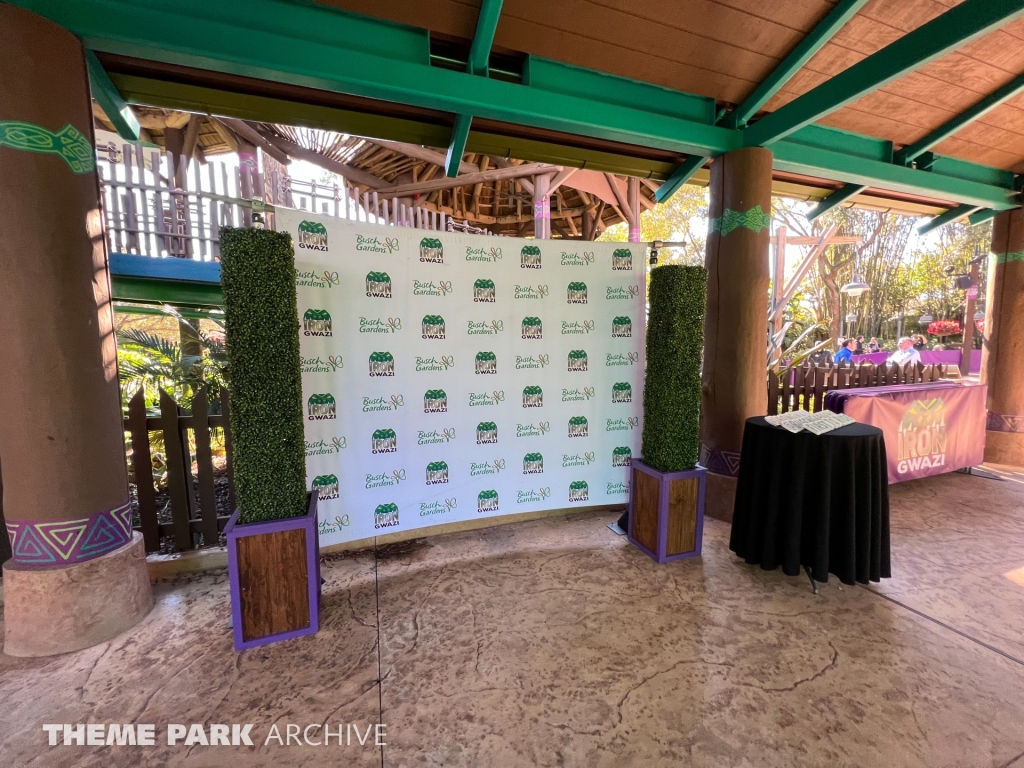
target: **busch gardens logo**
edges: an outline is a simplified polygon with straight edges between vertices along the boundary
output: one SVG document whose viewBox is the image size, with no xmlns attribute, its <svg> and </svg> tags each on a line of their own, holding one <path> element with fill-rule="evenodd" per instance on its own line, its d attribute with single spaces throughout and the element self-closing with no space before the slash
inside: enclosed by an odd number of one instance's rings
<svg viewBox="0 0 1024 768">
<path fill-rule="evenodd" d="M 532 385 L 524 388 L 522 395 L 522 405 L 524 408 L 543 407 L 543 392 L 541 386 Z"/>
<path fill-rule="evenodd" d="M 551 491 L 550 487 L 542 487 L 535 490 L 517 491 L 517 504 L 528 503 L 537 503 L 543 501 L 551 496 Z"/>
<path fill-rule="evenodd" d="M 443 356 L 426 358 L 416 356 L 416 371 L 445 371 L 454 366 L 454 356 Z"/>
<path fill-rule="evenodd" d="M 400 318 L 390 317 L 385 320 L 378 318 L 372 318 L 360 317 L 359 333 L 395 333 L 402 328 L 402 323 Z"/>
<path fill-rule="evenodd" d="M 326 310 L 310 308 L 306 310 L 303 316 L 303 328 L 305 336 L 321 336 L 328 337 L 332 336 L 332 320 L 330 315 Z"/>
<path fill-rule="evenodd" d="M 498 443 L 498 433 L 496 424 L 493 422 L 482 422 L 477 425 L 476 432 L 476 444 Z"/>
<path fill-rule="evenodd" d="M 606 356 L 606 367 L 623 366 L 631 366 L 635 364 L 639 361 L 639 354 L 635 352 L 625 353 L 614 354 L 609 352 Z"/>
<path fill-rule="evenodd" d="M 397 395 L 391 395 L 390 398 L 380 397 L 373 398 L 369 397 L 364 397 L 362 411 L 367 412 L 388 411 L 395 410 L 405 405 L 403 395 L 399 394 Z"/>
<path fill-rule="evenodd" d="M 397 237 L 387 237 L 382 240 L 377 237 L 367 237 L 360 235 L 356 235 L 356 250 L 383 253 L 389 254 L 399 250 L 399 242 Z"/>
<path fill-rule="evenodd" d="M 521 253 L 521 268 L 526 269 L 542 269 L 541 261 L 542 257 L 541 251 L 539 247 L 535 245 L 527 245 L 522 248 Z"/>
<path fill-rule="evenodd" d="M 438 296 L 445 296 L 453 292 L 453 286 L 451 281 L 438 281 L 436 284 L 432 281 L 427 282 L 414 280 L 413 295 Z"/>
<path fill-rule="evenodd" d="M 391 429 L 374 430 L 372 437 L 372 453 L 376 454 L 380 453 L 397 452 L 397 437 L 395 431 Z"/>
<path fill-rule="evenodd" d="M 498 511 L 499 507 L 499 498 L 496 490 L 491 489 L 482 491 L 478 495 L 478 513 Z"/>
<path fill-rule="evenodd" d="M 319 356 L 310 358 L 300 357 L 301 373 L 332 373 L 344 367 L 343 360 L 340 355 L 331 355 L 322 360 Z"/>
<path fill-rule="evenodd" d="M 495 303 L 496 299 L 496 288 L 493 280 L 487 279 L 478 279 L 474 282 L 473 291 L 473 298 L 474 302 Z"/>
<path fill-rule="evenodd" d="M 498 459 L 490 462 L 471 462 L 470 469 L 470 476 L 477 476 L 493 474 L 499 474 L 502 470 L 506 469 L 506 462 L 502 459 Z"/>
<path fill-rule="evenodd" d="M 595 330 L 596 325 L 594 320 L 585 320 L 583 321 L 562 321 L 561 335 L 586 335 Z"/>
<path fill-rule="evenodd" d="M 606 419 L 606 431 L 630 431 L 639 425 L 639 421 L 638 417 L 629 417 L 625 419 Z"/>
<path fill-rule="evenodd" d="M 545 354 L 534 356 L 516 356 L 516 369 L 541 369 L 550 364 L 550 356 Z"/>
<path fill-rule="evenodd" d="M 315 455 L 323 455 L 339 453 L 341 449 L 347 448 L 347 439 L 344 436 L 340 437 L 333 437 L 330 442 L 322 440 L 314 441 L 305 441 L 305 453 L 307 457 Z"/>
<path fill-rule="evenodd" d="M 328 250 L 328 236 L 326 228 L 323 224 L 304 220 L 298 226 L 298 244 L 300 249 L 306 249 L 322 251 Z"/>
<path fill-rule="evenodd" d="M 388 299 L 392 298 L 392 285 L 390 276 L 385 272 L 369 272 L 366 276 L 365 282 L 366 288 L 366 295 L 369 297 L 386 298 Z"/>
<path fill-rule="evenodd" d="M 563 388 L 562 393 L 562 402 L 567 402 L 588 401 L 595 396 L 595 389 L 592 387 L 585 387 L 581 389 L 569 389 Z"/>
<path fill-rule="evenodd" d="M 485 351 L 477 352 L 475 359 L 475 374 L 497 374 L 497 369 L 496 356 L 493 352 Z"/>
<path fill-rule="evenodd" d="M 542 339 L 543 330 L 541 318 L 536 317 L 524 317 L 521 326 L 522 339 Z"/>
<path fill-rule="evenodd" d="M 584 481 L 575 481 L 569 484 L 568 499 L 571 502 L 587 501 L 589 497 L 589 493 L 588 484 Z"/>
<path fill-rule="evenodd" d="M 439 315 L 425 315 L 421 322 L 422 334 L 422 338 L 427 339 L 445 339 L 445 322 L 443 317 Z"/>
<path fill-rule="evenodd" d="M 365 488 L 369 489 L 381 487 L 386 487 L 399 484 L 407 479 L 407 475 L 405 469 L 395 469 L 390 475 L 386 473 L 376 474 L 367 473 L 365 476 Z"/>
<path fill-rule="evenodd" d="M 523 474 L 538 474 L 543 473 L 543 456 L 539 453 L 534 452 L 525 454 L 523 460 Z"/>
<path fill-rule="evenodd" d="M 588 266 L 596 261 L 594 252 L 572 253 L 568 253 L 563 251 L 561 254 L 561 266 Z"/>
<path fill-rule="evenodd" d="M 629 493 L 629 484 L 624 482 L 608 482 L 606 485 L 606 495 L 624 495 Z"/>
<path fill-rule="evenodd" d="M 390 352 L 385 351 L 383 352 L 373 352 L 369 358 L 369 375 L 372 377 L 393 377 L 395 366 L 394 359 Z"/>
<path fill-rule="evenodd" d="M 443 514 L 448 512 L 457 507 L 457 498 L 449 498 L 441 502 L 437 501 L 431 502 L 420 502 L 420 516 L 427 516 L 437 514 Z"/>
<path fill-rule="evenodd" d="M 616 287 L 608 286 L 606 289 L 606 300 L 634 300 L 639 294 L 639 285 L 629 285 L 625 287 Z"/>
<path fill-rule="evenodd" d="M 377 506 L 374 513 L 374 525 L 375 529 L 390 527 L 399 525 L 399 509 L 397 505 L 392 503 L 382 504 Z"/>
<path fill-rule="evenodd" d="M 562 468 L 573 467 L 588 466 L 596 461 L 596 454 L 593 452 L 584 452 L 586 453 L 571 455 L 567 454 L 563 454 L 562 459 Z"/>
<path fill-rule="evenodd" d="M 612 390 L 612 403 L 631 403 L 631 393 L 632 395 L 631 385 L 627 382 L 618 382 L 613 385 Z"/>
<path fill-rule="evenodd" d="M 447 412 L 447 395 L 443 389 L 436 389 L 432 390 L 427 390 L 424 395 L 424 413 L 430 413 Z"/>
<path fill-rule="evenodd" d="M 612 255 L 612 270 L 617 271 L 628 271 L 632 270 L 632 254 L 629 249 L 621 248 L 614 251 Z"/>
<path fill-rule="evenodd" d="M 423 238 L 420 243 L 420 261 L 430 263 L 443 263 L 443 246 L 440 240 L 435 238 Z"/>
<path fill-rule="evenodd" d="M 335 271 L 325 270 L 322 274 L 318 274 L 312 271 L 300 271 L 296 268 L 295 272 L 296 286 L 301 286 L 321 288 L 330 288 L 336 285 L 340 285 L 340 275 Z"/>
<path fill-rule="evenodd" d="M 618 316 L 613 319 L 612 324 L 612 338 L 627 338 L 631 337 L 631 318 L 624 316 Z"/>
<path fill-rule="evenodd" d="M 467 335 L 495 335 L 504 330 L 503 320 L 479 321 L 470 321 L 467 321 Z"/>
<path fill-rule="evenodd" d="M 446 428 L 442 430 L 419 431 L 417 445 L 423 445 L 447 443 L 455 439 L 456 433 L 454 428 Z"/>
<path fill-rule="evenodd" d="M 542 436 L 551 430 L 550 422 L 538 422 L 536 425 L 532 424 L 517 424 L 517 437 L 525 437 Z"/>
<path fill-rule="evenodd" d="M 430 462 L 426 467 L 426 485 L 439 484 L 446 484 L 449 480 L 449 467 L 445 461 Z"/>
<path fill-rule="evenodd" d="M 502 253 L 500 247 L 490 247 L 489 249 L 484 247 L 476 248 L 467 245 L 465 261 L 490 262 L 496 262 L 502 258 Z"/>
<path fill-rule="evenodd" d="M 630 466 L 631 456 L 631 449 L 626 446 L 621 446 L 613 449 L 611 463 L 613 467 L 626 467 Z"/>
<path fill-rule="evenodd" d="M 569 282 L 567 289 L 567 304 L 587 304 L 588 289 L 584 282 Z"/>
<path fill-rule="evenodd" d="M 336 418 L 336 402 L 334 397 L 329 393 L 323 394 L 314 394 L 310 396 L 307 402 L 308 416 L 308 420 L 324 420 Z"/>
<path fill-rule="evenodd" d="M 319 500 L 335 499 L 339 497 L 339 479 L 333 474 L 317 476 L 312 482 L 312 489 L 317 490 Z"/>
<path fill-rule="evenodd" d="M 470 393 L 469 398 L 469 407 L 497 405 L 505 400 L 505 395 L 503 390 L 496 390 L 491 393 Z"/>
<path fill-rule="evenodd" d="M 587 366 L 588 360 L 587 353 L 583 350 L 572 350 L 568 355 L 568 363 L 567 370 L 571 372 L 576 371 L 587 371 Z"/>
<path fill-rule="evenodd" d="M 545 298 L 550 292 L 547 285 L 540 284 L 535 287 L 531 286 L 523 286 L 516 284 L 515 286 L 514 299 L 534 299 L 539 300 Z"/>
</svg>

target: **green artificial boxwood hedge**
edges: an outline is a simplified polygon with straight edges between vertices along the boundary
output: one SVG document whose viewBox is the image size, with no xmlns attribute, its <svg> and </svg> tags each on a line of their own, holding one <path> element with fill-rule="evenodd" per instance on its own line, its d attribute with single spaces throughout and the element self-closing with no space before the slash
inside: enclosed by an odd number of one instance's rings
<svg viewBox="0 0 1024 768">
<path fill-rule="evenodd" d="M 294 253 L 290 234 L 273 231 L 224 227 L 220 230 L 221 282 L 225 305 L 226 344 L 230 375 L 229 398 L 234 474 L 240 522 L 244 523 L 289 518 L 307 513 L 305 453 L 298 320 L 295 283 Z"/>
<path fill-rule="evenodd" d="M 642 439 L 643 462 L 660 471 L 668 472 L 692 469 L 698 461 L 701 394 L 701 367 L 706 296 L 707 270 L 699 266 L 663 265 L 651 270 L 649 293 L 649 315 L 646 346 L 647 362 L 644 397 L 644 425 Z"/>
</svg>

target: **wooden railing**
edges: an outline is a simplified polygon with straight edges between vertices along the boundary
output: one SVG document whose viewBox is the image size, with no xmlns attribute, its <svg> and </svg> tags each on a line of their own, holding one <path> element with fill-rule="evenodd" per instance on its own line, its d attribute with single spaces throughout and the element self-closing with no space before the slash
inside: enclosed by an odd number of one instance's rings
<svg viewBox="0 0 1024 768">
<path fill-rule="evenodd" d="M 131 452 L 129 467 L 136 490 L 137 512 L 136 529 L 142 532 L 147 552 L 180 551 L 219 545 L 221 532 L 235 507 L 227 392 L 220 389 L 221 414 L 210 414 L 206 389 L 200 389 L 193 399 L 191 413 L 187 415 L 165 390 L 160 393 L 159 414 L 148 414 L 143 393 L 139 390 L 130 402 L 124 428 L 130 437 Z M 213 429 L 223 429 L 227 498 L 218 510 L 216 482 L 211 436 Z M 165 473 L 163 487 L 158 491 L 155 481 L 153 441 L 151 437 L 154 433 L 162 435 Z"/>
<path fill-rule="evenodd" d="M 907 364 L 901 367 L 895 364 L 875 365 L 867 362 L 858 364 L 845 363 L 837 365 L 827 364 L 817 365 L 807 364 L 789 369 L 781 373 L 773 371 L 768 374 L 768 414 L 776 414 L 794 410 L 821 411 L 824 407 L 825 394 L 833 390 L 906 384 L 936 381 L 944 377 L 946 372 L 946 365 Z"/>
</svg>

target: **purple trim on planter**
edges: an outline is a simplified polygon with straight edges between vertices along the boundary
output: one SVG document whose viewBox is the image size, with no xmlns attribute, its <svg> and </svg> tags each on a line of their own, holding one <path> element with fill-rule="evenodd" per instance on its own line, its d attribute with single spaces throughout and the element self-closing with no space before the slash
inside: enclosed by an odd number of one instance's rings
<svg viewBox="0 0 1024 768">
<path fill-rule="evenodd" d="M 305 515 L 285 519 L 244 524 L 238 523 L 239 512 L 237 508 L 224 529 L 227 541 L 232 618 L 235 651 L 239 651 L 316 633 L 319 628 L 319 618 L 321 603 L 321 586 L 319 544 L 317 525 L 318 492 L 315 488 L 310 494 L 309 507 Z M 242 634 L 241 595 L 237 559 L 237 539 L 250 536 L 272 533 L 303 528 L 306 538 L 309 610 L 309 626 L 294 630 L 245 641 Z"/>
<path fill-rule="evenodd" d="M 706 481 L 707 469 L 699 464 L 694 469 L 665 473 L 659 471 L 645 464 L 641 459 L 633 458 L 630 465 L 631 471 L 629 505 L 629 516 L 627 538 L 636 547 L 660 564 L 700 556 L 702 551 Z M 676 480 L 693 478 L 698 477 L 698 490 L 695 547 L 693 551 L 671 555 L 667 555 L 668 512 L 670 483 Z M 632 470 L 639 470 L 659 480 L 657 552 L 653 552 L 637 540 L 633 535 L 634 519 L 634 503 L 636 484 L 632 474 Z"/>
<path fill-rule="evenodd" d="M 986 430 L 991 431 L 1013 433 L 1024 433 L 1024 415 L 1014 415 L 998 414 L 990 411 L 987 416 Z"/>
<path fill-rule="evenodd" d="M 733 477 L 738 477 L 741 452 L 739 452 L 710 448 L 702 442 L 700 448 L 700 466 L 713 473 Z"/>
<path fill-rule="evenodd" d="M 120 505 L 84 518 L 54 521 L 7 521 L 6 525 L 11 544 L 13 566 L 21 569 L 52 568 L 79 564 L 107 554 L 130 543 L 133 535 L 130 500 Z"/>
</svg>

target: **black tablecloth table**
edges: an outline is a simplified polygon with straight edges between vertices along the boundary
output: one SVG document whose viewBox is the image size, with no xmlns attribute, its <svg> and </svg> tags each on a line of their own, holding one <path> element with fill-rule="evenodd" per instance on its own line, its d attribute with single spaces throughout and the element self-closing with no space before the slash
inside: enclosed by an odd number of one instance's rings
<svg viewBox="0 0 1024 768">
<path fill-rule="evenodd" d="M 864 583 L 890 576 L 890 536 L 887 462 L 882 430 L 872 426 L 854 423 L 820 436 L 804 431 L 795 434 L 769 424 L 762 416 L 746 420 L 730 544 L 730 549 L 750 563 L 771 571 L 780 565 L 788 576 L 799 575 L 801 566 L 809 567 L 814 580 L 826 582 L 831 571 L 845 584 Z"/>
</svg>

